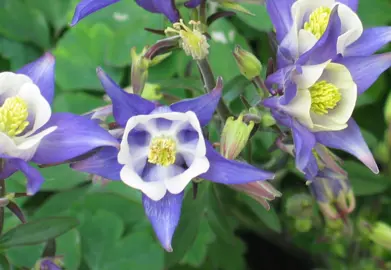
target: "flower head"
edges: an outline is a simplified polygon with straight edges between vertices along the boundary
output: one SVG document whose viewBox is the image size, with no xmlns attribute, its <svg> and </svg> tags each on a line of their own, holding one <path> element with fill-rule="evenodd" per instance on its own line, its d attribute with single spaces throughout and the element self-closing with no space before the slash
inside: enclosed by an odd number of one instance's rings
<svg viewBox="0 0 391 270">
<path fill-rule="evenodd" d="M 71 166 L 75 169 L 99 175 L 109 179 L 122 180 L 126 185 L 142 191 L 144 209 L 163 247 L 168 251 L 172 251 L 171 240 L 179 220 L 185 186 L 193 179 L 198 177 L 218 183 L 229 184 L 240 184 L 273 178 L 273 174 L 258 169 L 250 165 L 243 163 L 226 159 L 216 152 L 208 141 L 203 136 L 202 129 L 211 119 L 221 95 L 222 82 L 219 78 L 216 88 L 210 93 L 197 98 L 180 101 L 169 106 L 162 106 L 144 99 L 139 96 L 125 92 L 106 75 L 102 70 L 98 68 L 98 76 L 107 93 L 113 102 L 113 114 L 117 124 L 122 127 L 122 132 L 116 133 L 121 143 L 120 151 L 113 147 L 105 147 L 95 155 Z"/>
</svg>

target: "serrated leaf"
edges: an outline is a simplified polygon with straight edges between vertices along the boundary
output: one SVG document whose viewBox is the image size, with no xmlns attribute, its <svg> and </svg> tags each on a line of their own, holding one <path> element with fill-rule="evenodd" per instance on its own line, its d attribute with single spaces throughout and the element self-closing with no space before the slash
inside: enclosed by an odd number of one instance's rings
<svg viewBox="0 0 391 270">
<path fill-rule="evenodd" d="M 48 240 L 56 237 L 70 230 L 78 225 L 78 221 L 74 218 L 70 217 L 54 217 L 50 218 L 41 219 L 26 223 L 13 228 L 0 237 L 0 249 L 3 250 L 16 246 L 34 245 L 35 244 L 42 243 Z"/>
</svg>

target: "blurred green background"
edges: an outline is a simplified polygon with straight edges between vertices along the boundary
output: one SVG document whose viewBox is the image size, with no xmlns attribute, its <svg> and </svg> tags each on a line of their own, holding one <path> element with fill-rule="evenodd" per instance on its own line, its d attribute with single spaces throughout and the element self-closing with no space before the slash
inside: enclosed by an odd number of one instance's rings
<svg viewBox="0 0 391 270">
<path fill-rule="evenodd" d="M 293 221 L 285 213 L 285 202 L 293 193 L 308 192 L 301 175 L 294 171 L 291 159 L 279 172 L 279 178 L 273 183 L 283 194 L 283 198 L 275 201 L 269 213 L 250 198 L 223 187 L 217 187 L 203 183 L 200 188 L 197 200 L 192 200 L 191 191 L 186 196 L 181 222 L 174 240 L 172 255 L 165 253 L 156 240 L 141 206 L 140 193 L 116 181 L 103 185 L 100 180 L 91 181 L 91 176 L 71 170 L 65 165 L 41 170 L 46 180 L 40 193 L 32 198 L 17 200 L 30 220 L 45 216 L 67 215 L 77 217 L 82 225 L 57 238 L 57 254 L 64 256 L 65 269 L 118 270 L 124 269 L 155 270 L 225 269 L 230 270 L 253 269 L 292 269 L 292 261 L 304 269 L 325 264 L 334 269 L 354 269 L 347 260 L 349 251 L 343 239 L 321 242 L 316 241 L 325 234 L 322 225 L 305 233 L 299 233 L 293 227 Z M 50 50 L 56 57 L 56 94 L 52 110 L 57 112 L 68 111 L 79 114 L 104 105 L 103 90 L 96 76 L 95 69 L 100 66 L 125 88 L 130 84 L 130 49 L 135 46 L 139 53 L 145 45 L 151 45 L 161 37 L 144 30 L 144 27 L 162 29 L 169 25 L 162 16 L 148 13 L 137 6 L 133 0 L 124 0 L 86 18 L 73 28 L 68 27 L 78 0 L 0 0 L 0 71 L 14 71 Z M 368 144 L 375 153 L 383 172 L 377 176 L 346 154 L 342 155 L 358 202 L 357 210 L 352 216 L 352 224 L 362 218 L 371 221 L 382 220 L 391 224 L 391 215 L 388 210 L 391 202 L 391 175 L 390 146 L 384 137 L 388 125 L 384 116 L 385 103 L 391 89 L 391 74 L 389 70 L 359 99 L 354 117 L 361 126 Z M 255 16 L 239 13 L 233 18 L 219 20 L 210 26 L 210 61 L 215 74 L 225 78 L 224 99 L 236 115 L 243 109 L 238 95 L 243 94 L 250 100 L 254 100 L 255 89 L 240 73 L 232 56 L 233 47 L 238 44 L 257 55 L 264 64 L 273 54 L 268 33 L 272 31 L 272 25 L 264 7 L 258 4 L 242 2 Z M 174 100 L 202 93 L 202 86 L 196 66 L 182 51 L 176 51 L 169 58 L 150 70 L 148 82 L 158 84 L 167 99 Z M 358 13 L 365 27 L 388 25 L 391 21 L 391 2 L 387 0 L 361 0 Z M 11 248 L 6 254 L 10 262 L 17 267 L 31 268 L 41 255 L 44 245 Z M 279 153 L 271 155 L 267 150 L 275 137 L 271 132 L 259 132 L 253 139 L 252 159 L 259 164 L 281 157 Z M 7 191 L 24 192 L 25 181 L 18 172 L 7 181 Z M 6 229 L 20 222 L 7 212 Z M 181 7 L 181 15 L 189 19 L 190 10 Z M 363 269 L 367 269 L 367 257 L 357 256 L 363 260 Z M 211 126 L 212 138 L 218 141 L 216 130 Z M 383 260 L 391 260 L 387 253 Z M 391 50 L 389 45 L 383 52 Z M 210 12 L 217 7 L 212 6 Z"/>
</svg>

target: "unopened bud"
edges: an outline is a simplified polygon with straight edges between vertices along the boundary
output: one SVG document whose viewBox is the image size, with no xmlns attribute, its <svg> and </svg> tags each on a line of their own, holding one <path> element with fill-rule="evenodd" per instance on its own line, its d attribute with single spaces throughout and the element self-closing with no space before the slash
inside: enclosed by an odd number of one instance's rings
<svg viewBox="0 0 391 270">
<path fill-rule="evenodd" d="M 247 184 L 229 185 L 229 186 L 234 189 L 242 192 L 246 194 L 254 199 L 260 203 L 266 210 L 270 210 L 270 206 L 268 202 L 273 200 L 277 197 L 281 197 L 282 194 L 272 186 L 269 182 L 265 181 L 254 181 L 256 182 L 245 183 Z"/>
<path fill-rule="evenodd" d="M 287 202 L 286 203 L 286 211 L 287 215 L 293 218 L 298 219 L 305 219 L 310 218 L 313 214 L 313 202 L 311 197 L 307 194 L 301 193 L 303 194 L 296 194 L 288 198 Z"/>
<path fill-rule="evenodd" d="M 372 241 L 381 246 L 389 250 L 391 250 L 391 227 L 387 224 L 383 222 L 376 222 L 371 228 L 369 235 L 369 237 Z"/>
<path fill-rule="evenodd" d="M 295 229 L 299 232 L 307 232 L 311 230 L 312 226 L 312 220 L 309 218 L 305 218 L 307 219 L 296 219 L 295 222 Z"/>
<path fill-rule="evenodd" d="M 384 113 L 386 122 L 390 125 L 391 125 L 391 94 L 389 94 L 384 108 Z"/>
<path fill-rule="evenodd" d="M 198 21 L 190 21 L 189 24 L 193 26 L 192 29 L 185 24 L 181 18 L 180 22 L 174 23 L 172 28 L 168 27 L 165 31 L 166 35 L 170 36 L 175 35 L 179 35 L 180 39 L 180 45 L 186 54 L 190 56 L 195 60 L 200 60 L 205 59 L 209 52 L 209 45 L 205 36 L 202 30 L 202 24 Z"/>
<path fill-rule="evenodd" d="M 237 45 L 234 50 L 233 54 L 235 58 L 237 64 L 242 75 L 246 77 L 247 79 L 251 81 L 256 77 L 261 75 L 262 67 L 262 65 L 260 61 L 251 53 L 243 49 L 238 45 Z"/>
<path fill-rule="evenodd" d="M 220 144 L 220 151 L 223 156 L 228 159 L 235 159 L 245 147 L 249 139 L 250 134 L 254 126 L 254 122 L 250 121 L 248 124 L 243 121 L 243 114 L 241 114 L 235 121 L 233 117 L 229 117 L 226 122 L 222 132 Z"/>
<path fill-rule="evenodd" d="M 148 71 L 150 60 L 149 60 L 143 56 L 147 50 L 145 47 L 139 56 L 136 52 L 136 48 L 134 46 L 131 50 L 132 63 L 131 70 L 131 82 L 133 90 L 136 93 L 140 93 L 143 89 L 148 77 Z"/>
</svg>

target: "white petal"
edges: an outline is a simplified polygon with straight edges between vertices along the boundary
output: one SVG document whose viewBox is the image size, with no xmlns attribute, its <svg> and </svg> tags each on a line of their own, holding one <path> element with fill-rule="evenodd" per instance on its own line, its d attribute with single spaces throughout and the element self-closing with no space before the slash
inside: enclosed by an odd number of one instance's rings
<svg viewBox="0 0 391 270">
<path fill-rule="evenodd" d="M 346 47 L 354 42 L 359 39 L 363 32 L 363 26 L 361 21 L 356 13 L 349 7 L 343 4 L 338 4 L 338 14 L 341 20 L 341 36 L 339 36 L 337 43 L 337 52 L 343 54 Z"/>
<path fill-rule="evenodd" d="M 306 30 L 302 29 L 299 30 L 298 41 L 299 46 L 298 44 L 299 55 L 301 55 L 306 52 L 310 49 L 317 43 L 318 39 L 310 32 Z"/>
<path fill-rule="evenodd" d="M 163 198 L 167 191 L 163 181 L 160 181 L 146 182 L 131 168 L 126 165 L 121 169 L 120 174 L 121 180 L 127 185 L 133 188 L 137 189 L 141 191 L 152 200 L 157 201 Z"/>
<path fill-rule="evenodd" d="M 335 3 L 335 0 L 298 0 L 293 4 L 291 9 L 292 17 L 294 21 L 299 28 L 303 28 L 304 24 L 308 19 L 309 15 L 316 9 L 320 7 L 327 7 L 332 8 Z"/>
<path fill-rule="evenodd" d="M 311 97 L 308 89 L 303 89 L 302 90 L 298 90 L 296 95 L 289 104 L 286 105 L 282 107 L 285 112 L 294 117 L 302 124 L 308 128 L 312 128 L 313 124 L 310 115 L 311 101 Z"/>
<path fill-rule="evenodd" d="M 1 73 L 0 74 L 0 98 L 3 102 L 6 98 L 14 96 L 18 94 L 22 86 L 26 83 L 32 83 L 32 81 L 28 76 L 21 74 L 17 74 L 10 72 L 3 72 Z"/>
<path fill-rule="evenodd" d="M 26 137 L 33 133 L 38 129 L 44 125 L 50 119 L 51 115 L 51 109 L 50 105 L 47 101 L 41 94 L 40 90 L 35 84 L 31 83 L 25 83 L 21 88 L 18 94 L 27 104 L 28 109 L 29 113 L 29 119 L 33 119 L 34 122 L 29 125 L 33 125 L 32 129 L 22 137 Z"/>
<path fill-rule="evenodd" d="M 189 182 L 196 177 L 205 172 L 208 171 L 210 164 L 207 158 L 205 156 L 203 157 L 198 157 L 194 159 L 191 165 L 187 170 L 180 174 L 172 178 L 168 179 L 165 180 L 165 184 L 168 191 L 173 194 L 178 194 L 183 191 Z"/>
<path fill-rule="evenodd" d="M 53 126 L 42 131 L 32 136 L 26 138 L 22 137 L 16 137 L 13 139 L 4 133 L 0 133 L 0 139 L 1 153 L 5 154 L 11 157 L 19 158 L 25 160 L 30 160 L 34 155 L 39 144 L 43 138 L 55 130 L 56 130 L 57 126 Z"/>
<path fill-rule="evenodd" d="M 300 74 L 296 72 L 292 77 L 293 81 L 297 84 L 299 90 L 300 89 L 308 89 L 318 81 L 327 65 L 332 61 L 330 60 L 329 60 L 325 62 L 317 65 L 312 65 L 302 66 L 302 73 Z"/>
<path fill-rule="evenodd" d="M 314 124 L 312 129 L 310 130 L 314 132 L 323 131 L 336 131 L 344 129 L 347 127 L 347 124 L 341 124 L 337 123 L 330 117 L 327 114 L 321 115 L 311 112 L 311 117 Z"/>
<path fill-rule="evenodd" d="M 332 121 L 341 125 L 345 125 L 352 115 L 356 103 L 357 97 L 357 86 L 354 81 L 349 71 L 345 66 L 338 64 L 330 63 L 326 68 L 324 73 L 321 78 L 321 79 L 333 84 L 338 87 L 341 94 L 341 99 L 337 105 L 332 111 L 331 109 L 327 115 Z"/>
</svg>

